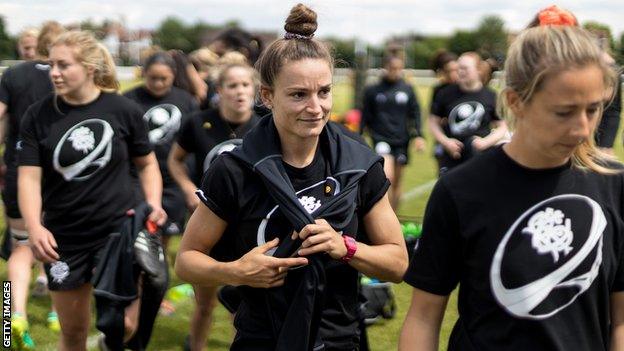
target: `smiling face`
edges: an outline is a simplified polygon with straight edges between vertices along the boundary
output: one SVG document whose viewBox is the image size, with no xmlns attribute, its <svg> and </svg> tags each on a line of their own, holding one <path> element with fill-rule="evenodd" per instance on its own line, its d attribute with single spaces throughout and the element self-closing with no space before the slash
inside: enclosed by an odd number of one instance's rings
<svg viewBox="0 0 624 351">
<path fill-rule="evenodd" d="M 522 144 L 537 161 L 543 164 L 559 165 L 568 161 L 578 146 L 592 137 L 601 114 L 605 88 L 603 73 L 598 65 L 589 65 L 584 67 L 568 69 L 551 75 L 546 78 L 540 90 L 527 102 L 521 102 L 515 92 L 509 92 L 507 96 L 510 107 L 516 119 L 516 131 L 513 138 L 520 139 Z"/>
<path fill-rule="evenodd" d="M 158 97 L 166 95 L 170 90 L 173 84 L 175 77 L 174 71 L 168 65 L 161 63 L 154 63 L 147 68 L 144 73 L 145 83 L 145 87 L 153 96 Z"/>
<path fill-rule="evenodd" d="M 49 62 L 51 67 L 50 74 L 56 93 L 60 96 L 70 96 L 74 95 L 86 86 L 93 83 L 93 69 L 88 68 L 78 61 L 76 57 L 75 49 L 66 45 L 55 45 L 50 50 Z"/>
<path fill-rule="evenodd" d="M 275 124 L 280 134 L 284 133 L 299 138 L 318 137 L 327 122 L 332 105 L 331 85 L 332 81 L 332 72 L 328 62 L 322 59 L 304 59 L 285 63 L 277 76 L 273 87 L 262 87 L 262 96 L 264 104 L 272 108 Z"/>
</svg>

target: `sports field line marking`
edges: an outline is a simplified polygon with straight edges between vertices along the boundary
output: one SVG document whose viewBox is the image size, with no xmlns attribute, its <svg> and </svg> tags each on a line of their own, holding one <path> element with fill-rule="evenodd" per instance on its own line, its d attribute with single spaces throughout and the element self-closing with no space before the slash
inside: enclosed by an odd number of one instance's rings
<svg viewBox="0 0 624 351">
<path fill-rule="evenodd" d="M 437 179 L 433 179 L 433 180 L 415 187 L 404 193 L 401 197 L 402 200 L 408 200 L 422 195 L 431 190 L 437 181 Z"/>
</svg>

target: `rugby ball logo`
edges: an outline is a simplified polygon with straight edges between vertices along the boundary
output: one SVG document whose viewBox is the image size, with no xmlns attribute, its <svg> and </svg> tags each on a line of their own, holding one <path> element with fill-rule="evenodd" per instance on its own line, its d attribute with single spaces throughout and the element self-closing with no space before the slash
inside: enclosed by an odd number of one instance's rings
<svg viewBox="0 0 624 351">
<path fill-rule="evenodd" d="M 556 314 L 570 305 L 591 286 L 598 274 L 602 261 L 603 232 L 607 224 L 605 216 L 599 204 L 587 196 L 572 194 L 553 196 L 537 204 L 522 214 L 507 231 L 497 248 L 491 264 L 490 277 L 491 288 L 496 301 L 509 313 L 515 317 L 538 320 L 546 319 Z"/>
<path fill-rule="evenodd" d="M 462 136 L 467 135 L 477 130 L 481 125 L 485 112 L 485 108 L 481 103 L 474 101 L 462 103 L 454 107 L 449 114 L 449 122 L 450 130 L 453 135 Z"/>
<path fill-rule="evenodd" d="M 303 207 L 308 213 L 312 214 L 321 207 L 322 203 L 320 199 L 323 195 L 318 194 L 324 194 L 325 186 L 328 184 L 333 191 L 331 195 L 334 196 L 340 192 L 340 184 L 333 176 L 328 178 L 296 192 L 299 201 Z M 268 213 L 259 225 L 257 233 L 257 245 L 260 246 L 271 240 L 280 234 L 292 229 L 284 227 L 288 223 L 281 213 L 275 214 L 279 207 L 275 205 Z M 267 255 L 273 255 L 277 248 L 274 248 L 266 252 Z M 282 216 L 282 220 L 276 220 L 278 214 Z M 271 233 L 271 237 L 267 238 L 267 233 Z"/>
<path fill-rule="evenodd" d="M 172 139 L 180 128 L 181 122 L 182 114 L 178 107 L 172 104 L 162 104 L 150 108 L 143 116 L 144 120 L 148 123 L 149 131 L 149 139 L 151 143 L 156 145 L 166 143 Z"/>
<path fill-rule="evenodd" d="M 113 129 L 109 123 L 100 119 L 89 119 L 75 125 L 64 133 L 55 148 L 53 154 L 53 168 L 61 174 L 66 181 L 83 181 L 90 178 L 110 162 L 112 151 L 112 141 L 114 134 Z"/>
<path fill-rule="evenodd" d="M 209 153 L 206 156 L 204 160 L 203 167 L 204 172 L 207 171 L 214 160 L 217 156 L 224 152 L 232 151 L 236 147 L 242 144 L 242 139 L 231 139 L 220 143 L 211 149 Z"/>
</svg>

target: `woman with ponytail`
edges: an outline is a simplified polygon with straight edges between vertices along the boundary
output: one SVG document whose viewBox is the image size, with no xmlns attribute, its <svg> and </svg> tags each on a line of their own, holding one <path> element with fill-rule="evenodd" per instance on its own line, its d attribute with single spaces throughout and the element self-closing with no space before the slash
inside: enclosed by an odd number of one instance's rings
<svg viewBox="0 0 624 351">
<path fill-rule="evenodd" d="M 118 233 L 127 211 L 136 205 L 130 171 L 130 159 L 136 165 L 147 203 L 153 208 L 148 218 L 161 226 L 167 218 L 161 206 L 162 182 L 157 161 L 151 149 L 141 109 L 134 103 L 116 93 L 118 87 L 113 60 L 107 50 L 88 32 L 72 31 L 62 35 L 51 45 L 49 58 L 50 74 L 55 92 L 34 104 L 26 112 L 21 125 L 21 138 L 18 153 L 18 195 L 20 208 L 30 235 L 30 240 L 35 256 L 45 263 L 52 300 L 57 309 L 62 330 L 58 350 L 86 350 L 86 340 L 90 322 L 90 298 L 93 288 L 91 281 L 94 269 L 112 233 Z M 138 306 L 136 301 L 128 307 L 126 339 L 133 333 Z"/>
<path fill-rule="evenodd" d="M 602 52 L 589 32 L 570 24 L 575 18 L 568 13 L 551 11 L 537 18 L 548 23 L 523 31 L 510 46 L 505 65 L 505 86 L 501 96 L 505 106 L 503 113 L 509 120 L 514 133 L 509 143 L 496 147 L 440 178 L 430 197 L 424 217 L 423 233 L 404 279 L 414 287 L 412 301 L 401 334 L 399 350 L 437 350 L 440 328 L 449 295 L 459 285 L 459 317 L 448 342 L 448 350 L 621 350 L 624 346 L 624 179 L 623 166 L 600 151 L 594 144 L 594 133 L 604 107 L 605 92 L 611 91 L 615 83 L 615 73 L 602 57 Z"/>
<path fill-rule="evenodd" d="M 335 126 L 327 123 L 332 104 L 332 81 L 333 59 L 326 45 L 312 38 L 317 28 L 316 13 L 300 3 L 292 9 L 286 22 L 284 38 L 273 42 L 262 54 L 256 63 L 261 79 L 261 99 L 272 114 L 264 117 L 243 138 L 242 145 L 217 157 L 205 174 L 197 194 L 200 202 L 189 221 L 178 252 L 176 271 L 182 279 L 204 286 L 237 285 L 242 297 L 234 322 L 237 332 L 231 350 L 353 350 L 359 348 L 358 271 L 384 280 L 398 282 L 407 266 L 407 254 L 399 223 L 390 205 L 387 194 L 389 183 L 383 172 L 382 159 L 365 146 L 345 135 Z"/>
</svg>

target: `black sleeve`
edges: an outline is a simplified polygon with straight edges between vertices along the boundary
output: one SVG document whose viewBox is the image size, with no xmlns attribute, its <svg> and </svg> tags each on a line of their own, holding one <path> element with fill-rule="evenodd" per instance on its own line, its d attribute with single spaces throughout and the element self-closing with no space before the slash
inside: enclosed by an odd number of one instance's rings
<svg viewBox="0 0 624 351">
<path fill-rule="evenodd" d="M 192 153 L 198 151 L 195 143 L 195 137 L 193 127 L 194 121 L 194 117 L 192 113 L 184 122 L 180 129 L 178 134 L 177 141 L 178 145 L 188 153 Z"/>
<path fill-rule="evenodd" d="M 615 276 L 611 287 L 610 292 L 617 292 L 624 291 L 624 240 L 622 234 L 624 228 L 619 228 L 615 225 L 614 232 L 618 240 L 614 242 L 619 243 L 618 247 L 613 250 L 618 255 L 616 259 L 617 263 L 617 267 Z M 619 197 L 620 201 L 620 214 L 624 213 L 624 175 L 622 172 L 619 176 L 620 182 L 620 193 Z"/>
<path fill-rule="evenodd" d="M 242 170 L 238 166 L 234 160 L 229 159 L 227 155 L 219 155 L 213 162 L 210 167 L 203 176 L 200 187 L 196 193 L 202 203 L 205 205 L 220 218 L 229 223 L 233 222 L 237 218 L 238 210 L 238 204 L 237 202 L 239 190 L 235 180 L 241 180 L 243 176 Z"/>
<path fill-rule="evenodd" d="M 390 182 L 385 175 L 383 168 L 383 161 L 375 163 L 368 171 L 366 175 L 360 180 L 359 188 L 360 204 L 360 208 L 359 213 L 362 217 L 367 214 L 370 210 L 386 193 L 390 185 Z"/>
<path fill-rule="evenodd" d="M 144 156 L 150 153 L 152 150 L 148 135 L 148 127 L 143 117 L 143 114 L 139 106 L 132 102 L 131 110 L 129 114 L 129 134 L 127 139 L 127 143 L 130 157 L 137 157 Z"/>
<path fill-rule="evenodd" d="M 409 89 L 408 90 L 409 102 L 407 119 L 408 123 L 408 129 L 410 137 L 411 138 L 419 137 L 423 136 L 421 129 L 421 114 L 417 96 L 412 86 L 408 85 Z"/>
<path fill-rule="evenodd" d="M 34 116 L 35 112 L 34 105 L 31 105 L 24 114 L 20 127 L 20 148 L 16 148 L 18 162 L 18 166 L 41 166 L 39 142 L 37 137 L 35 125 L 36 118 Z"/>
<path fill-rule="evenodd" d="M 372 87 L 368 87 L 365 91 L 363 95 L 363 99 L 362 110 L 360 125 L 360 134 L 362 134 L 367 125 L 372 120 L 374 113 L 373 109 L 375 105 L 374 102 L 374 98 L 372 92 Z"/>
<path fill-rule="evenodd" d="M 490 95 L 492 110 L 492 121 L 499 121 L 503 119 L 499 116 L 497 108 L 497 97 L 496 93 L 490 90 L 488 90 L 488 92 Z"/>
<path fill-rule="evenodd" d="M 404 281 L 414 287 L 433 294 L 445 296 L 451 293 L 459 282 L 460 270 L 461 244 L 459 232 L 458 215 L 454 201 L 441 180 L 435 186 L 427 204 L 423 224 L 423 234 L 416 246 L 414 256 L 404 277 Z"/>
<path fill-rule="evenodd" d="M 9 69 L 4 72 L 0 80 L 0 102 L 4 103 L 5 105 L 9 105 L 11 88 L 10 87 L 11 74 L 11 70 Z"/>
<path fill-rule="evenodd" d="M 443 106 L 444 93 L 445 89 L 441 89 L 438 93 L 433 96 L 432 99 L 430 109 L 431 114 L 440 117 L 448 117 L 444 111 Z"/>
</svg>

